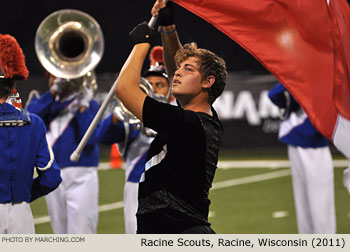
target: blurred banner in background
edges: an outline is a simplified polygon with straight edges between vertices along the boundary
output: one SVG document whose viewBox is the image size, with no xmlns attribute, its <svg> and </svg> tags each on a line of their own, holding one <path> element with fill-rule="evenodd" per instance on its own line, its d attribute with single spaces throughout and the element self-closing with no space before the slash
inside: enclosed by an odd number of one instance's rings
<svg viewBox="0 0 350 252">
<path fill-rule="evenodd" d="M 262 75 L 257 75 L 247 72 L 228 72 L 227 85 L 222 95 L 215 101 L 214 106 L 224 127 L 224 137 L 223 148 L 236 149 L 242 148 L 246 149 L 257 148 L 275 148 L 282 145 L 278 142 L 277 137 L 280 121 L 278 108 L 271 102 L 267 95 L 269 90 L 275 85 L 277 81 L 274 76 L 266 74 Z"/>
</svg>

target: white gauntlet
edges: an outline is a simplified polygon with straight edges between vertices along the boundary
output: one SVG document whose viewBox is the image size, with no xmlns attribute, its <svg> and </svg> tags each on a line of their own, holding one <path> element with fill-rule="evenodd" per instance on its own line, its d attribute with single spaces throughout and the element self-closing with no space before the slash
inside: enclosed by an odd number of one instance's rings
<svg viewBox="0 0 350 252">
<path fill-rule="evenodd" d="M 61 94 L 64 88 L 68 85 L 68 81 L 66 79 L 60 78 L 56 78 L 52 87 L 51 86 L 51 90 L 55 91 L 57 94 Z"/>
<path fill-rule="evenodd" d="M 79 103 L 80 107 L 81 107 L 85 106 L 84 107 L 88 108 L 91 100 L 92 100 L 94 94 L 92 88 L 84 87 L 84 90 L 82 94 L 80 94 L 79 99 Z"/>
<path fill-rule="evenodd" d="M 350 163 L 348 168 L 344 170 L 343 179 L 344 186 L 345 186 L 349 193 L 350 193 Z"/>
</svg>

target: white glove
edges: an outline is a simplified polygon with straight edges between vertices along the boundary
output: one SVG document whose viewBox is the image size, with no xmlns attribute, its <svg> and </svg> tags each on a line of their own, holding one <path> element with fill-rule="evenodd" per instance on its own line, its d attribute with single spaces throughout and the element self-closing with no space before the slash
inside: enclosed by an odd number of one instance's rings
<svg viewBox="0 0 350 252">
<path fill-rule="evenodd" d="M 157 134 L 157 132 L 150 128 L 144 127 L 143 128 L 142 134 L 143 132 L 146 136 L 151 137 L 155 137 Z"/>
<path fill-rule="evenodd" d="M 61 94 L 65 87 L 67 86 L 68 82 L 66 79 L 60 78 L 56 78 L 54 81 L 54 83 L 50 89 L 54 91 L 57 94 Z"/>
<path fill-rule="evenodd" d="M 348 168 L 344 170 L 343 177 L 343 183 L 346 188 L 350 194 L 350 164 Z"/>
<path fill-rule="evenodd" d="M 88 108 L 90 104 L 90 102 L 92 99 L 94 94 L 92 88 L 84 87 L 84 92 L 80 94 L 79 99 L 79 103 L 80 107 L 84 107 Z"/>
</svg>

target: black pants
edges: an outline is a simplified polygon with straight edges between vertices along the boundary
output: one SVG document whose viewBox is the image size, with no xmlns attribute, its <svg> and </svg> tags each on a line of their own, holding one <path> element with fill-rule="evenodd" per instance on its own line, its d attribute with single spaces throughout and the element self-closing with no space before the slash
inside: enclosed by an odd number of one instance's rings
<svg viewBox="0 0 350 252">
<path fill-rule="evenodd" d="M 199 226 L 194 226 L 186 229 L 180 232 L 182 234 L 216 234 L 215 231 L 208 226 L 202 225 L 197 225 Z"/>
<path fill-rule="evenodd" d="M 159 209 L 143 215 L 137 214 L 137 234 L 199 234 L 216 234 L 209 226 L 205 225 L 196 225 L 193 221 L 186 218 L 177 211 L 172 209 Z"/>
</svg>

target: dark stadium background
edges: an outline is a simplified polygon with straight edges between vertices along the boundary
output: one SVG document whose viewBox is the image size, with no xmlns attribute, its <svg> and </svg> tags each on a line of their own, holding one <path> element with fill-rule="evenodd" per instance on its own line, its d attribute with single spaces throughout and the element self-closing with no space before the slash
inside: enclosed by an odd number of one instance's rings
<svg viewBox="0 0 350 252">
<path fill-rule="evenodd" d="M 40 64 L 35 53 L 34 45 L 35 33 L 42 20 L 54 11 L 68 8 L 81 10 L 93 16 L 99 23 L 104 33 L 105 45 L 104 55 L 96 70 L 99 87 L 98 94 L 105 94 L 111 86 L 128 55 L 132 47 L 128 34 L 138 22 L 150 20 L 150 11 L 155 0 L 103 0 L 93 1 L 71 0 L 52 1 L 36 0 L 13 0 L 9 1 L 1 1 L 0 33 L 13 35 L 18 41 L 23 49 L 30 74 L 28 81 L 19 82 L 17 86 L 25 105 L 29 91 L 35 89 L 42 93 L 48 89 L 44 75 L 45 71 Z M 243 182 L 256 179 L 256 177 L 280 172 L 284 173 L 289 171 L 289 167 L 231 167 L 225 169 L 218 169 L 213 185 L 230 182 L 234 184 L 210 191 L 211 206 L 210 221 L 217 233 L 249 233 L 253 234 L 268 233 L 297 233 L 291 176 L 287 175 L 258 182 Z M 179 6 L 175 6 L 175 20 L 182 43 L 196 41 L 200 47 L 206 48 L 215 52 L 226 60 L 229 74 L 229 79 L 225 92 L 233 92 L 235 99 L 235 103 L 224 109 L 233 109 L 238 97 L 243 91 L 247 91 L 253 99 L 256 109 L 259 105 L 261 94 L 273 86 L 277 80 L 271 75 L 252 57 L 238 45 L 211 25 Z M 247 161 L 259 164 L 263 160 L 268 160 L 273 166 L 274 161 L 287 160 L 286 147 L 277 140 L 279 121 L 277 117 L 258 118 L 260 122 L 252 125 L 245 113 L 243 117 L 222 119 L 225 131 L 223 148 L 220 155 L 220 161 L 234 162 Z M 108 164 L 110 146 L 101 146 L 102 153 L 99 171 L 99 182 L 100 186 L 99 201 L 100 208 L 98 233 L 124 233 L 123 214 L 123 187 L 125 179 L 124 169 L 101 169 L 101 164 Z M 350 212 L 349 195 L 343 186 L 342 177 L 345 166 L 335 169 L 335 190 L 338 233 L 350 233 L 349 224 Z M 36 226 L 36 233 L 43 234 L 52 233 L 48 217 L 44 198 L 40 198 L 31 204 Z M 277 218 L 272 217 L 277 213 L 283 213 L 283 217 Z M 344 159 L 333 149 L 334 157 Z M 160 44 L 159 36 L 154 44 Z M 144 66 L 148 67 L 149 61 Z"/>
<path fill-rule="evenodd" d="M 118 0 L 114 1 L 104 0 L 95 1 L 67 0 L 56 1 L 22 0 L 14 0 L 6 2 L 2 2 L 0 20 L 0 34 L 9 33 L 17 39 L 23 49 L 30 74 L 28 81 L 24 82 L 19 82 L 17 86 L 21 96 L 23 104 L 25 104 L 30 90 L 35 89 L 42 93 L 47 90 L 47 83 L 44 77 L 44 70 L 37 58 L 34 47 L 34 42 L 36 30 L 43 19 L 53 12 L 62 9 L 76 9 L 86 12 L 96 19 L 103 31 L 105 43 L 105 50 L 102 60 L 95 70 L 98 77 L 99 88 L 98 92 L 105 95 L 111 86 L 128 55 L 132 47 L 128 34 L 134 26 L 143 21 L 147 21 L 151 18 L 150 11 L 155 0 L 132 0 L 124 1 Z M 182 43 L 196 41 L 199 46 L 213 51 L 226 60 L 228 71 L 230 75 L 226 90 L 233 92 L 236 99 L 242 90 L 248 89 L 255 101 L 255 107 L 259 106 L 260 93 L 272 87 L 277 82 L 263 66 L 232 40 L 208 23 L 179 6 L 175 5 L 175 20 Z M 247 120 L 247 114 L 240 118 L 230 118 L 222 120 L 225 130 L 223 149 L 262 149 L 266 150 L 271 149 L 285 150 L 284 145 L 277 140 L 277 135 L 279 119 L 275 117 L 260 118 L 260 123 L 252 126 Z M 154 45 L 161 44 L 160 39 L 157 35 Z M 144 68 L 148 67 L 149 62 L 146 61 Z M 99 96 L 100 100 L 103 101 L 103 96 Z M 244 80 L 234 82 L 230 80 Z"/>
</svg>

